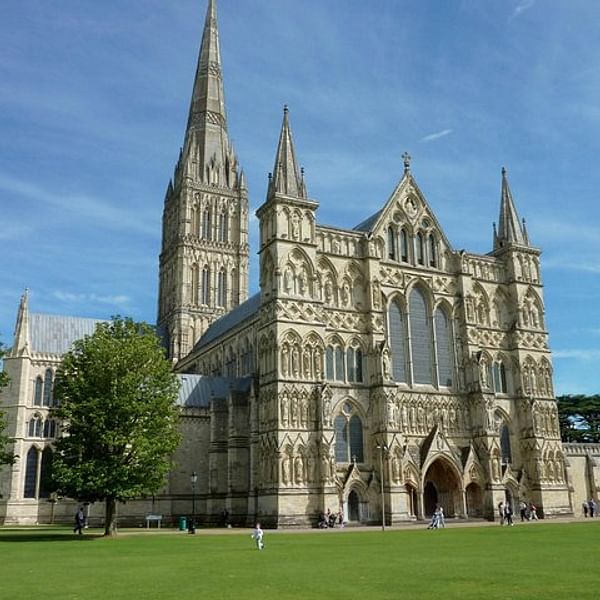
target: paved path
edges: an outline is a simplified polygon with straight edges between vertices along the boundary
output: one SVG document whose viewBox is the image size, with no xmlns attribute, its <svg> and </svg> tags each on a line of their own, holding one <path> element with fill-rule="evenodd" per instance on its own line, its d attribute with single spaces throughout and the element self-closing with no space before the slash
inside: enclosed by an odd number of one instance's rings
<svg viewBox="0 0 600 600">
<path fill-rule="evenodd" d="M 285 528 L 268 530 L 269 535 L 274 534 L 307 534 L 311 533 L 322 535 L 341 534 L 349 532 L 356 533 L 381 531 L 381 526 L 352 526 L 323 529 L 311 528 Z M 523 527 L 536 526 L 540 524 L 552 524 L 595 521 L 600 522 L 600 519 L 585 519 L 581 517 L 559 517 L 521 523 L 519 519 L 515 520 L 515 526 Z M 446 519 L 446 529 L 473 527 L 498 527 L 500 523 L 479 519 L 466 520 L 462 519 Z M 154 528 L 148 529 L 144 528 L 132 529 L 127 528 L 119 529 L 119 534 L 127 535 L 176 534 L 185 535 L 188 531 L 179 531 L 174 528 L 164 527 L 160 529 Z M 224 528 L 206 528 L 198 527 L 195 535 L 233 535 L 250 533 L 253 529 L 240 527 Z M 386 526 L 386 531 L 425 529 L 430 521 L 416 521 Z"/>
</svg>

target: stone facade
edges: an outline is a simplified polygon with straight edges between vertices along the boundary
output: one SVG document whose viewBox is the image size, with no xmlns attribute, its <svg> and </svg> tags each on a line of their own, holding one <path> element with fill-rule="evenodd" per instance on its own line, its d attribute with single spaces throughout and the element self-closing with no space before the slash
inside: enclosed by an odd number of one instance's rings
<svg viewBox="0 0 600 600">
<path fill-rule="evenodd" d="M 318 201 L 310 198 L 297 160 L 287 107 L 264 204 L 257 211 L 260 228 L 260 292 L 248 299 L 248 205 L 245 181 L 228 138 L 214 0 L 210 0 L 183 149 L 167 191 L 163 218 L 158 323 L 183 386 L 180 393 L 182 444 L 176 454 L 168 486 L 156 498 L 120 507 L 122 518 L 139 521 L 149 511 L 171 517 L 192 512 L 192 502 L 202 523 L 216 523 L 225 508 L 234 522 L 248 525 L 257 517 L 267 526 L 306 526 L 314 523 L 320 511 L 341 509 L 349 522 L 380 523 L 384 507 L 388 524 L 427 517 L 439 503 L 447 515 L 492 518 L 499 501 L 532 501 L 542 516 L 572 514 L 587 496 L 598 497 L 598 447 L 561 444 L 545 315 L 539 250 L 532 245 L 515 207 L 506 172 L 502 171 L 499 219 L 492 250 L 485 256 L 454 249 L 417 185 L 406 153 L 402 178 L 382 209 L 351 230 L 317 224 Z M 45 436 L 44 377 L 55 369 L 72 336 L 53 354 L 33 347 L 26 296 L 20 306 L 15 343 L 6 361 L 12 384 L 2 397 L 20 458 L 14 468 L 3 470 L 0 518 L 7 522 L 46 522 L 57 508 L 43 499 L 44 448 L 52 448 L 52 435 Z M 59 517 L 71 516 L 72 505 L 61 499 Z M 199 476 L 192 496 L 189 476 L 194 470 Z M 27 462 L 31 447 L 37 448 L 35 467 Z"/>
</svg>

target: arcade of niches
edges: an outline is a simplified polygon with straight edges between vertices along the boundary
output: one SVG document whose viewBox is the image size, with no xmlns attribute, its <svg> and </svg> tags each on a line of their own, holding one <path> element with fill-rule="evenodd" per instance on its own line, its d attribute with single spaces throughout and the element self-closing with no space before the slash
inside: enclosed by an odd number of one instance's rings
<svg viewBox="0 0 600 600">
<path fill-rule="evenodd" d="M 533 502 L 543 517 L 572 514 L 584 499 L 597 496 L 600 489 L 600 445 L 561 444 L 546 324 L 539 250 L 531 243 L 512 196 L 506 171 L 502 169 L 499 219 L 493 230 L 493 247 L 485 256 L 454 249 L 416 183 L 406 152 L 399 183 L 381 209 L 351 230 L 317 223 L 318 202 L 308 196 L 304 171 L 299 169 L 287 106 L 264 202 L 259 208 L 259 292 L 248 299 L 248 194 L 244 176 L 228 137 L 215 0 L 209 0 L 184 144 L 165 195 L 159 275 L 158 327 L 181 383 L 179 398 L 182 438 L 166 488 L 149 500 L 134 501 L 119 508 L 122 521 L 142 521 L 145 514 L 159 512 L 167 519 L 190 513 L 193 501 L 200 523 L 215 524 L 226 509 L 233 524 L 249 525 L 258 518 L 264 526 L 311 526 L 328 508 L 355 524 L 394 523 L 429 517 L 439 504 L 448 517 L 494 518 L 498 502 Z M 21 459 L 1 474 L 0 519 L 5 522 L 41 522 L 70 515 L 71 506 L 63 500 L 57 513 L 45 503 L 43 478 L 60 424 L 47 421 L 52 374 L 72 340 L 89 331 L 89 322 L 77 319 L 67 330 L 65 317 L 58 317 L 41 329 L 39 317 L 29 315 L 26 296 L 20 306 L 15 343 L 4 363 L 13 381 L 2 399 Z M 50 328 L 54 339 L 64 333 L 61 348 L 48 346 Z M 89 507 L 91 519 L 101 519 L 101 507 Z M 189 475 L 198 474 L 192 496 Z"/>
</svg>

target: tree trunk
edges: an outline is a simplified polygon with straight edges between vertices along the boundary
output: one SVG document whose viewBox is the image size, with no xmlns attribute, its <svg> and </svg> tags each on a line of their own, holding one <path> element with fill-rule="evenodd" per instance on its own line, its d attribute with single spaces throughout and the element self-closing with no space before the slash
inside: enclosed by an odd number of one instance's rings
<svg viewBox="0 0 600 600">
<path fill-rule="evenodd" d="M 106 498 L 105 503 L 105 529 L 104 536 L 117 536 L 116 510 L 116 502 L 114 498 Z"/>
</svg>

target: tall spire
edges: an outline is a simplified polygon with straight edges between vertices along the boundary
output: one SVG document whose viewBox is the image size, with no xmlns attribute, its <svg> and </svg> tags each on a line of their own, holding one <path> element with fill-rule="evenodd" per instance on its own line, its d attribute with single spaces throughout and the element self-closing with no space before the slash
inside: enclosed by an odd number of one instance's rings
<svg viewBox="0 0 600 600">
<path fill-rule="evenodd" d="M 523 228 L 515 207 L 508 182 L 506 169 L 502 167 L 502 179 L 501 200 L 498 230 L 494 237 L 494 248 L 495 250 L 511 244 L 516 244 L 525 246 L 529 246 L 529 242 Z"/>
<path fill-rule="evenodd" d="M 195 77 L 184 143 L 184 159 L 196 163 L 197 175 L 204 183 L 215 184 L 233 188 L 238 181 L 235 175 L 236 163 L 235 155 L 227 137 L 227 125 L 216 9 L 216 0 L 209 0 Z M 188 175 L 191 170 L 188 163 Z"/>
<path fill-rule="evenodd" d="M 30 344 L 29 335 L 29 322 L 28 299 L 28 289 L 25 289 L 20 301 L 17 317 L 17 319 L 14 336 L 14 344 L 11 353 L 12 356 L 21 356 L 28 353 Z"/>
<path fill-rule="evenodd" d="M 292 197 L 303 198 L 307 198 L 303 175 L 299 171 L 297 164 L 294 145 L 289 120 L 289 113 L 287 105 L 284 108 L 283 121 L 276 155 L 272 178 L 269 187 L 269 197 L 274 193 L 280 193 Z"/>
</svg>

